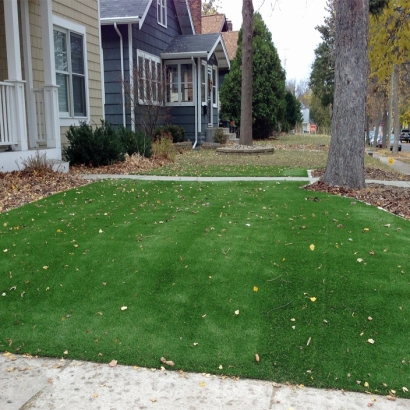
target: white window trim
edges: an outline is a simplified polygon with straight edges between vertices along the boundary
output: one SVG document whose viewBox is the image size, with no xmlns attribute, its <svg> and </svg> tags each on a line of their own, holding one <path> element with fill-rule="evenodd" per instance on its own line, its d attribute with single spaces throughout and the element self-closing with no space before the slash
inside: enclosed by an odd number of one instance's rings
<svg viewBox="0 0 410 410">
<path fill-rule="evenodd" d="M 65 113 L 60 113 L 60 125 L 63 126 L 75 125 L 79 125 L 80 121 L 84 121 L 89 122 L 90 120 L 89 88 L 88 71 L 87 47 L 86 28 L 83 26 L 73 22 L 54 15 L 53 16 L 53 27 L 71 31 L 75 32 L 83 36 L 84 44 L 84 55 L 85 87 L 85 97 L 86 111 L 87 115 L 80 117 L 76 116 L 76 117 L 68 115 Z M 56 74 L 55 67 L 53 67 L 54 71 L 54 81 L 56 81 Z M 54 48 L 53 50 L 50 52 L 54 52 Z"/>
<path fill-rule="evenodd" d="M 161 58 L 155 55 L 145 52 L 141 50 L 137 49 L 137 71 L 139 72 L 140 67 L 139 66 L 139 57 L 142 57 L 144 60 L 144 64 L 145 64 L 145 60 L 149 60 L 150 62 L 155 62 L 157 68 L 157 64 L 161 64 L 161 69 L 162 67 L 162 63 Z M 138 96 L 138 103 L 142 105 L 148 105 L 148 104 L 145 100 L 141 99 Z M 141 79 L 135 79 L 134 77 L 133 81 L 134 85 L 138 90 L 139 84 L 139 80 Z M 146 78 L 144 78 L 144 94 L 146 93 L 147 87 Z M 162 72 L 161 70 L 160 77 L 160 81 L 162 82 Z M 159 103 L 159 101 L 154 100 L 151 102 L 158 103 Z M 158 87 L 162 87 L 162 83 L 160 86 L 159 84 Z M 143 69 L 145 70 L 145 65 L 144 65 Z M 151 68 L 151 64 L 148 66 Z M 158 93 L 158 88 L 157 91 Z"/>
<path fill-rule="evenodd" d="M 213 106 L 214 108 L 218 108 L 219 93 L 218 92 L 218 67 L 214 65 L 213 67 L 212 65 L 212 73 L 213 75 L 215 69 L 215 83 L 213 83 L 213 87 L 212 92 L 213 94 L 213 90 L 215 87 L 215 100 L 213 100 Z M 214 96 L 211 97 L 214 98 Z"/>
<path fill-rule="evenodd" d="M 201 71 L 201 75 L 200 73 L 201 81 L 201 92 L 202 94 L 202 86 L 204 83 L 204 90 L 205 96 L 204 94 L 204 101 L 202 101 L 202 97 L 203 97 L 201 94 L 201 104 L 203 106 L 207 106 L 207 91 L 208 93 L 207 86 L 207 63 L 206 61 L 202 61 L 201 63 L 201 67 L 204 68 L 204 77 L 206 78 L 202 78 L 202 68 Z"/>
<path fill-rule="evenodd" d="M 166 28 L 167 28 L 167 0 L 157 0 L 157 20 L 158 24 Z M 160 8 L 165 10 L 164 17 L 165 15 L 165 22 L 161 21 L 162 19 L 161 20 L 162 13 L 158 13 L 158 6 L 160 6 Z"/>
<path fill-rule="evenodd" d="M 194 65 L 192 60 L 166 60 L 165 65 L 178 65 L 178 96 L 179 102 L 165 102 L 166 106 L 194 106 L 195 104 L 196 93 L 195 92 L 195 85 L 196 83 L 194 73 Z M 182 102 L 181 99 L 181 64 L 188 64 L 192 66 L 192 83 L 193 97 L 192 101 Z M 164 85 L 168 88 L 168 83 Z"/>
</svg>

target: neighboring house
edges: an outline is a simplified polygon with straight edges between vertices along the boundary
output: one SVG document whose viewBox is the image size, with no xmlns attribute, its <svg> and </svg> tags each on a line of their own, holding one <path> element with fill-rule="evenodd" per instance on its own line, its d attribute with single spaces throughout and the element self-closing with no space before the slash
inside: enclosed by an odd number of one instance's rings
<svg viewBox="0 0 410 410">
<path fill-rule="evenodd" d="M 184 126 L 187 139 L 197 143 L 204 141 L 207 127 L 218 126 L 219 101 L 218 96 L 218 71 L 230 68 L 230 61 L 221 34 L 201 34 L 201 0 L 116 0 L 101 0 L 101 29 L 104 70 L 105 98 L 105 119 L 115 126 L 123 126 L 133 129 L 138 122 L 136 105 L 143 106 L 153 102 L 160 104 L 161 98 L 157 98 L 159 83 L 165 78 L 165 105 L 168 109 L 171 117 L 170 122 Z M 125 98 L 129 95 L 138 94 L 138 98 Z M 138 78 L 129 74 L 136 73 Z"/>
<path fill-rule="evenodd" d="M 225 14 L 219 14 L 206 15 L 202 16 L 202 34 L 217 33 L 221 33 L 228 55 L 230 62 L 235 58 L 238 46 L 237 44 L 239 35 L 239 31 L 232 31 L 233 26 L 231 21 L 226 18 Z M 219 70 L 219 89 L 223 83 L 225 75 L 229 72 L 229 68 Z"/>
<path fill-rule="evenodd" d="M 33 156 L 37 150 L 51 160 L 60 160 L 62 144 L 66 143 L 65 136 L 68 126 L 83 121 L 99 123 L 103 117 L 99 20 L 99 0 L 0 0 L 0 172 L 9 171 L 22 168 L 21 162 Z"/>
</svg>

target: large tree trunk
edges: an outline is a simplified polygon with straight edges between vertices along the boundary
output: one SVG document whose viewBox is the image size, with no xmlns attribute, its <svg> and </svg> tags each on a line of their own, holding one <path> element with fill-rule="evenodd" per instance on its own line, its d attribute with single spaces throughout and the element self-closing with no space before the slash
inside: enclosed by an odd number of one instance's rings
<svg viewBox="0 0 410 410">
<path fill-rule="evenodd" d="M 393 153 L 398 153 L 398 143 L 401 130 L 400 128 L 399 101 L 399 65 L 395 64 L 393 69 L 394 77 L 393 94 L 393 102 L 394 124 L 394 136 Z M 390 141 L 388 138 L 387 144 L 387 148 L 390 149 Z"/>
<path fill-rule="evenodd" d="M 341 186 L 349 188 L 363 188 L 365 184 L 364 175 L 364 155 L 365 109 L 368 68 L 367 49 L 369 6 L 369 0 L 345 0 L 336 2 L 335 60 L 335 86 L 332 125 L 332 135 L 327 165 L 323 180 L 327 184 L 334 186 Z"/>
<path fill-rule="evenodd" d="M 241 102 L 240 135 L 240 144 L 245 145 L 252 145 L 252 93 L 253 71 L 253 66 L 252 62 L 253 58 L 253 31 L 252 27 L 253 17 L 253 5 L 252 0 L 243 0 L 243 6 L 242 10 L 243 24 L 242 55 L 242 79 Z"/>
</svg>

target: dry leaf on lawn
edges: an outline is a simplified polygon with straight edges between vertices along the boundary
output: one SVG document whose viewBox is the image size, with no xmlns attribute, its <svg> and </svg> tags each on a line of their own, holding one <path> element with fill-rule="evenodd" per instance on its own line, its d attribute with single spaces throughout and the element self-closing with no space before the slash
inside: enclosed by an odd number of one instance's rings
<svg viewBox="0 0 410 410">
<path fill-rule="evenodd" d="M 117 366 L 117 360 L 115 360 L 113 359 L 109 364 L 110 367 L 114 367 Z"/>
<path fill-rule="evenodd" d="M 167 358 L 161 357 L 160 361 L 165 364 L 170 365 L 168 366 L 173 366 L 175 365 L 173 361 L 169 361 L 165 359 Z"/>
</svg>

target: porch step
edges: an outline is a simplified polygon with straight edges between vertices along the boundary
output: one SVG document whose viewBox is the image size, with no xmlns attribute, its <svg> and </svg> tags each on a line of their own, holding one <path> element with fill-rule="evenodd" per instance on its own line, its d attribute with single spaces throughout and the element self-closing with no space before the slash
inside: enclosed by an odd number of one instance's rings
<svg viewBox="0 0 410 410">
<path fill-rule="evenodd" d="M 51 159 L 46 161 L 51 165 L 54 172 L 67 173 L 69 172 L 69 162 L 68 162 L 61 160 Z"/>
</svg>

